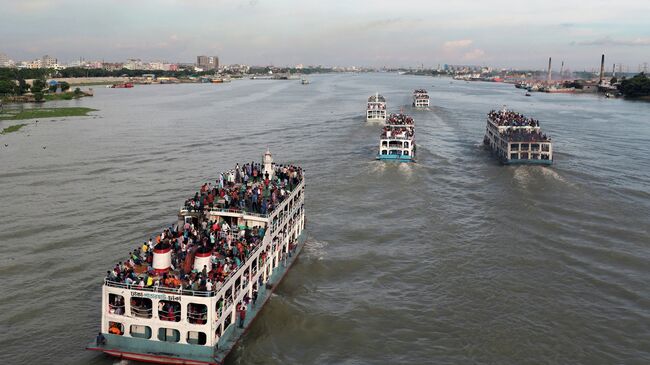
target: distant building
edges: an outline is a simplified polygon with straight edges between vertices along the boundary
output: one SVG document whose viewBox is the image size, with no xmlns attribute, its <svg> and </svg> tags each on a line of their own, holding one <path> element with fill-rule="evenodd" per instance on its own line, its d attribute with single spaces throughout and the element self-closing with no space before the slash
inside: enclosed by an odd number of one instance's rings
<svg viewBox="0 0 650 365">
<path fill-rule="evenodd" d="M 128 59 L 126 63 L 124 63 L 123 68 L 131 70 L 141 70 L 145 69 L 141 59 Z"/>
<path fill-rule="evenodd" d="M 57 59 L 53 57 L 48 55 L 44 55 L 41 60 L 41 67 L 46 68 L 53 68 L 58 64 Z"/>
<path fill-rule="evenodd" d="M 0 67 L 12 67 L 16 64 L 11 59 L 10 60 L 6 54 L 0 53 Z"/>
<path fill-rule="evenodd" d="M 113 71 L 120 70 L 124 68 L 124 64 L 122 63 L 112 63 L 104 62 L 102 66 L 104 67 L 102 68 L 109 71 Z"/>
<path fill-rule="evenodd" d="M 197 68 L 200 68 L 207 71 L 210 70 L 218 70 L 219 66 L 219 58 L 216 56 L 197 56 L 197 65 L 196 63 Z"/>
</svg>

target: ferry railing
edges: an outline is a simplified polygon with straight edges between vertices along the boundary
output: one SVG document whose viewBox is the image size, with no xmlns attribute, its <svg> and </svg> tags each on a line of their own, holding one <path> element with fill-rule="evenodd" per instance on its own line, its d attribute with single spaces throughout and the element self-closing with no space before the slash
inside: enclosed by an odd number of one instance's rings
<svg viewBox="0 0 650 365">
<path fill-rule="evenodd" d="M 131 306 L 131 314 L 136 317 L 143 318 L 151 318 L 152 316 L 152 308 L 140 307 L 132 305 Z"/>
<path fill-rule="evenodd" d="M 116 305 L 108 303 L 109 309 L 109 313 L 120 315 L 123 315 L 125 310 L 125 306 L 124 304 L 120 305 Z"/>
<path fill-rule="evenodd" d="M 165 321 L 176 322 L 180 322 L 181 316 L 181 310 L 179 309 L 180 310 L 172 311 L 173 317 L 170 317 L 169 313 L 170 312 L 162 310 L 164 311 L 159 310 L 158 313 L 160 320 Z"/>
<path fill-rule="evenodd" d="M 188 322 L 192 324 L 205 324 L 207 321 L 207 313 L 196 313 L 188 312 Z"/>
</svg>

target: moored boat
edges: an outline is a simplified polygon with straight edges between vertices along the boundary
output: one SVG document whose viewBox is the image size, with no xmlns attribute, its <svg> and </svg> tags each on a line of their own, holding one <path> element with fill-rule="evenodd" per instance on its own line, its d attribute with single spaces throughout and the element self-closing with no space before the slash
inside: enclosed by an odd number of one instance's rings
<svg viewBox="0 0 650 365">
<path fill-rule="evenodd" d="M 407 115 L 401 114 L 391 114 L 388 118 L 380 136 L 379 151 L 377 155 L 377 160 L 383 160 L 401 162 L 415 162 L 416 147 L 414 133 L 415 127 L 413 118 Z"/>
<path fill-rule="evenodd" d="M 304 196 L 305 184 L 302 168 L 292 165 L 275 165 L 268 150 L 262 162 L 245 164 L 220 175 L 214 184 L 204 183 L 198 192 L 184 203 L 178 214 L 178 221 L 131 253 L 129 258 L 108 271 L 102 287 L 102 309 L 101 330 L 96 339 L 86 348 L 124 359 L 165 364 L 221 364 L 259 313 L 281 280 L 296 260 L 304 244 Z"/>
<path fill-rule="evenodd" d="M 110 88 L 132 88 L 134 87 L 133 83 L 127 82 L 126 83 L 122 83 L 116 84 L 111 85 Z"/>
<path fill-rule="evenodd" d="M 498 111 L 492 111 L 488 113 L 486 132 L 484 139 L 484 143 L 503 164 L 541 164 L 550 165 L 553 161 L 553 151 L 551 138 L 542 133 L 538 120 L 526 117 L 524 115 L 505 109 Z"/>
<path fill-rule="evenodd" d="M 376 122 L 385 123 L 387 115 L 386 108 L 386 101 L 384 97 L 377 92 L 376 94 L 369 97 L 368 99 L 366 115 L 366 122 Z"/>
</svg>

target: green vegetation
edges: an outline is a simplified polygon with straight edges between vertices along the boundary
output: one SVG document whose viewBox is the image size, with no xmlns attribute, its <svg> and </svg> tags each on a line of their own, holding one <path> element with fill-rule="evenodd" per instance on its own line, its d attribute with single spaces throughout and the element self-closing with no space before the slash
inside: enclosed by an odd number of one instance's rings
<svg viewBox="0 0 650 365">
<path fill-rule="evenodd" d="M 644 73 L 640 73 L 629 79 L 622 80 L 619 90 L 625 97 L 634 98 L 645 98 L 650 96 L 650 79 Z"/>
<path fill-rule="evenodd" d="M 19 130 L 27 124 L 17 124 L 15 125 L 14 125 L 4 128 L 0 134 L 6 134 L 18 131 Z"/>
<path fill-rule="evenodd" d="M 19 120 L 41 118 L 51 118 L 75 116 L 86 116 L 89 112 L 96 111 L 96 109 L 81 107 L 66 107 L 62 108 L 43 108 L 25 109 L 16 113 L 7 112 L 0 114 L 0 120 Z"/>
</svg>

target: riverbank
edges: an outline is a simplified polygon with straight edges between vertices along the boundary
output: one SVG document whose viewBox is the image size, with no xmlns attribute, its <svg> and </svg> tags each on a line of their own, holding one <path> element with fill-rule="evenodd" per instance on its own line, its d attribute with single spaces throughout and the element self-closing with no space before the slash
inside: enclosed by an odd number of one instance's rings
<svg viewBox="0 0 650 365">
<path fill-rule="evenodd" d="M 18 131 L 19 130 L 23 127 L 27 125 L 28 124 L 21 123 L 23 124 L 18 124 L 7 127 L 0 131 L 0 135 L 2 135 Z"/>
<path fill-rule="evenodd" d="M 0 113 L 0 121 L 15 120 L 22 120 L 42 118 L 52 118 L 78 116 L 86 116 L 93 111 L 97 111 L 96 109 L 81 107 L 65 107 L 61 108 L 40 108 L 17 110 L 6 110 Z"/>
</svg>

